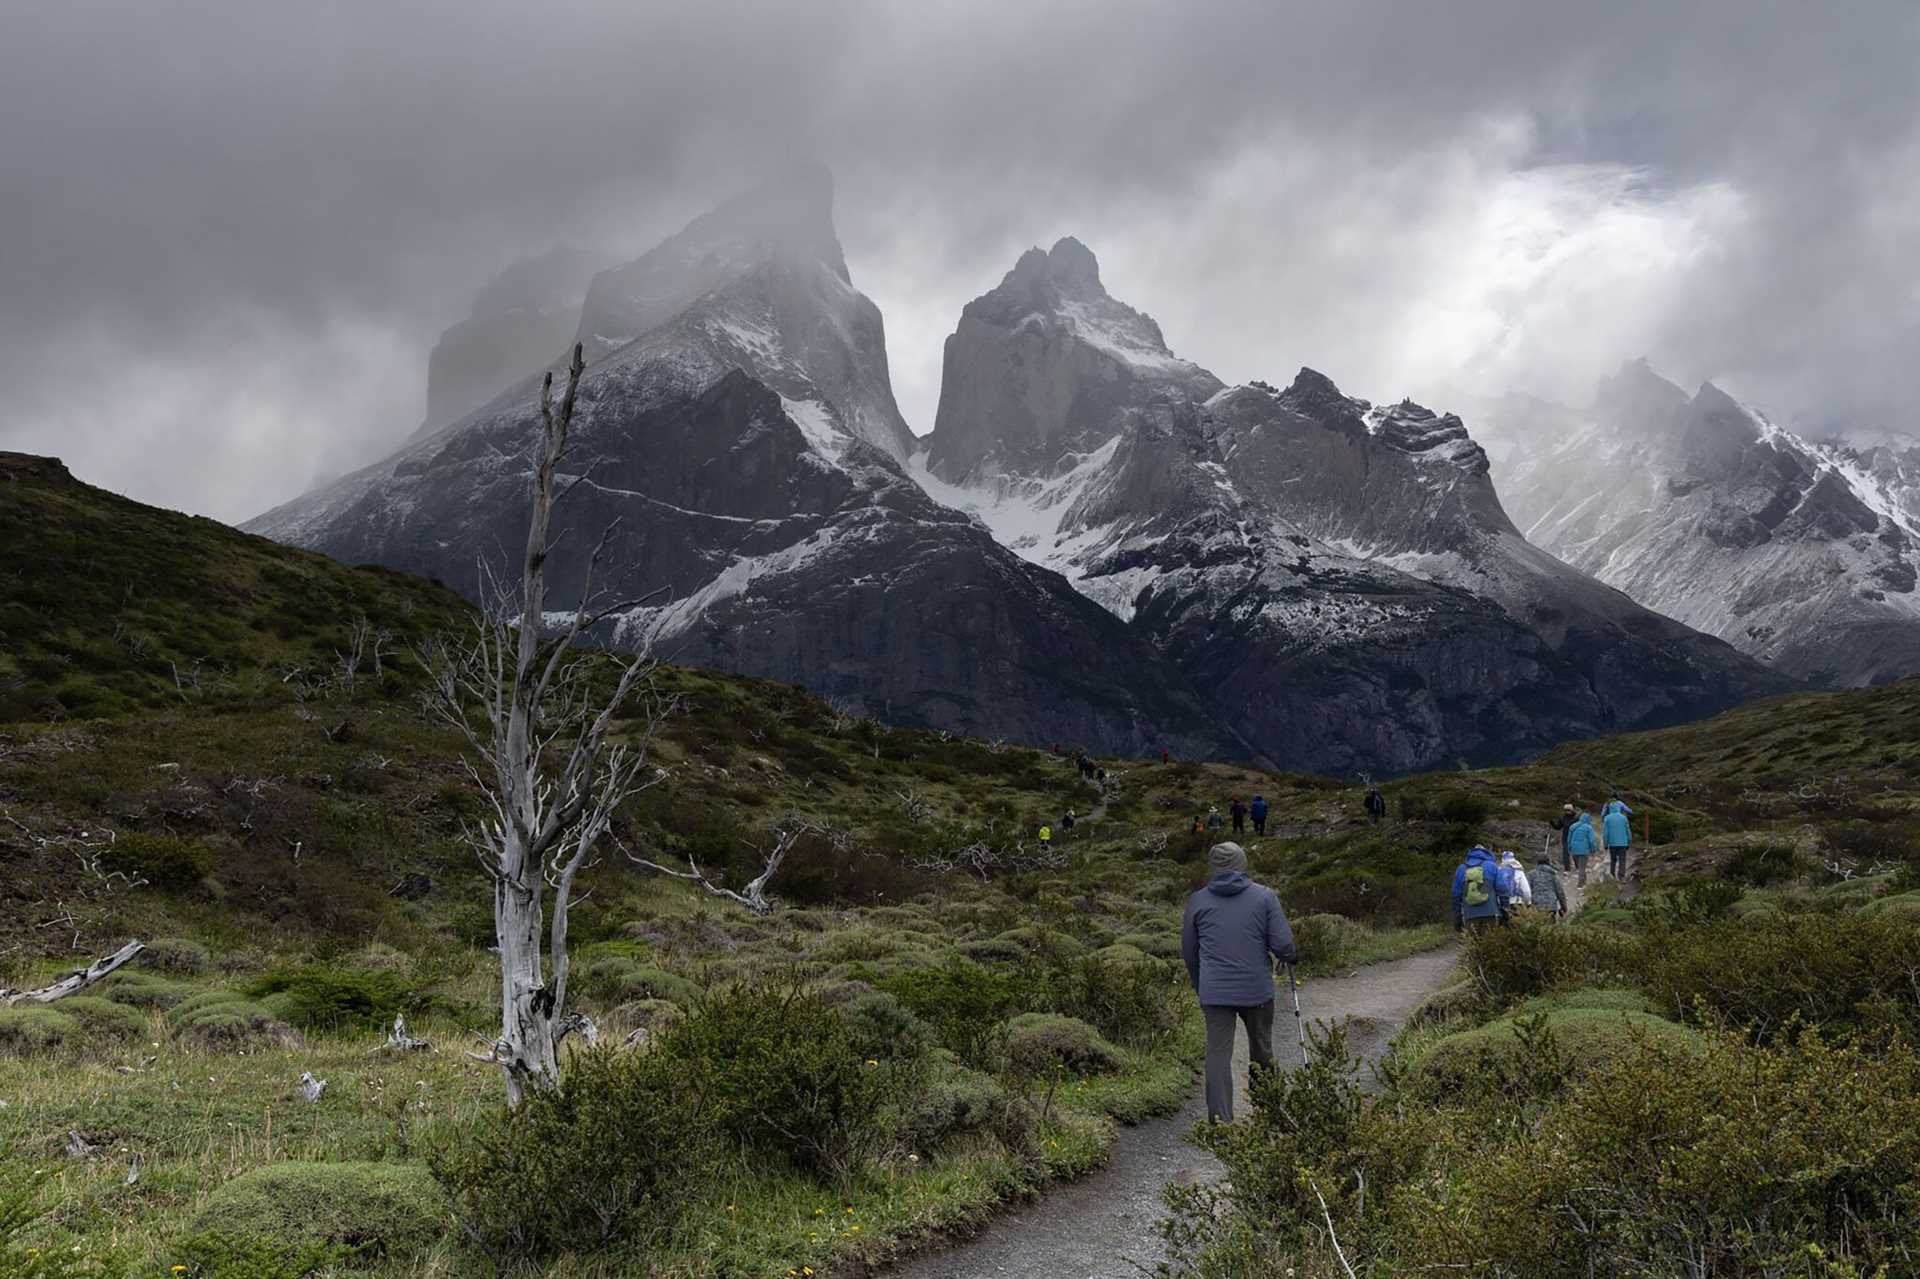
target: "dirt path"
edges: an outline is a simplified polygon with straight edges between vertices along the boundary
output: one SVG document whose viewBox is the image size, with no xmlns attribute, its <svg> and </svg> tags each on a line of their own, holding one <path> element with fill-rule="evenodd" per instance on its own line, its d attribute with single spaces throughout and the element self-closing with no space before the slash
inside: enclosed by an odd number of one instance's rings
<svg viewBox="0 0 1920 1279">
<path fill-rule="evenodd" d="M 1177 1115 L 1122 1131 L 1107 1166 L 1086 1178 L 1049 1192 L 1042 1200 L 1001 1217 L 982 1235 L 953 1249 L 914 1259 L 884 1273 L 891 1279 L 1136 1279 L 1164 1258 L 1156 1228 L 1164 1213 L 1160 1194 L 1168 1183 L 1200 1181 L 1218 1173 L 1214 1159 L 1184 1142 L 1184 1135 L 1204 1119 L 1204 1103 L 1197 1094 Z M 1457 948 L 1450 946 L 1398 961 L 1370 966 L 1348 976 L 1307 981 L 1301 988 L 1302 1011 L 1313 1022 L 1350 1018 L 1349 1047 L 1368 1062 L 1378 1059 L 1398 1026 L 1425 995 L 1445 983 L 1457 958 Z M 1283 989 L 1275 1027 L 1275 1054 L 1282 1068 L 1296 1067 L 1301 1059 L 1290 1007 Z M 1246 1046 L 1243 1034 L 1237 1044 L 1237 1077 L 1244 1090 Z"/>
</svg>

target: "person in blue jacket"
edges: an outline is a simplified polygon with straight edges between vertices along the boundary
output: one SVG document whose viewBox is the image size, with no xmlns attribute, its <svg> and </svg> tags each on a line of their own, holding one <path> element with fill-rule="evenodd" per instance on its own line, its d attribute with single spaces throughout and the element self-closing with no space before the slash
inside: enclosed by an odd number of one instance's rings
<svg viewBox="0 0 1920 1279">
<path fill-rule="evenodd" d="M 1263 795 L 1254 795 L 1249 811 L 1256 835 L 1264 836 L 1268 810 L 1268 805 Z"/>
<path fill-rule="evenodd" d="M 1577 885 L 1584 886 L 1587 881 L 1587 858 L 1600 847 L 1599 834 L 1593 828 L 1590 814 L 1581 812 L 1567 832 L 1567 849 L 1576 865 Z"/>
<path fill-rule="evenodd" d="M 1273 959 L 1292 966 L 1298 957 L 1290 926 L 1275 892 L 1248 877 L 1246 854 L 1238 843 L 1226 842 L 1215 845 L 1207 855 L 1211 874 L 1206 885 L 1192 894 L 1183 919 L 1182 955 L 1203 1012 L 1205 1027 L 1205 1095 L 1210 1121 L 1233 1121 L 1232 1061 L 1237 1021 L 1246 1025 L 1253 1075 L 1273 1069 L 1272 1041 L 1276 991 L 1272 968 Z"/>
<path fill-rule="evenodd" d="M 1631 842 L 1631 808 L 1624 803 L 1616 793 L 1603 810 L 1602 833 L 1610 858 L 1610 873 L 1618 882 L 1627 879 L 1628 854 Z"/>
<path fill-rule="evenodd" d="M 1452 885 L 1452 904 L 1456 931 L 1463 931 L 1470 926 L 1478 929 L 1506 920 L 1509 896 L 1509 882 L 1498 861 L 1486 848 L 1476 845 L 1455 872 Z"/>
</svg>

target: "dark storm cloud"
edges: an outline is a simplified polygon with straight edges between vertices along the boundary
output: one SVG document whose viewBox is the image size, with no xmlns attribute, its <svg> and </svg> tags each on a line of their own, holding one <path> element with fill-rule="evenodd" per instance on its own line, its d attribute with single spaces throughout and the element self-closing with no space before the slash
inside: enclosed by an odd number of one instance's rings
<svg viewBox="0 0 1920 1279">
<path fill-rule="evenodd" d="M 931 426 L 941 340 L 965 300 L 991 285 L 1021 247 L 1072 231 L 1094 246 L 1117 293 L 1156 314 L 1174 346 L 1230 378 L 1281 377 L 1308 362 L 1375 398 L 1464 387 L 1580 396 L 1599 369 L 1643 351 L 1680 379 L 1712 376 L 1785 416 L 1903 427 L 1905 369 L 1920 331 L 1920 148 L 1914 85 L 1920 23 L 1911 4 L 1284 3 L 812 3 L 156 5 L 10 5 L 0 29 L 0 445 L 63 453 L 81 474 L 148 498 L 239 519 L 328 471 L 370 459 L 418 424 L 427 351 L 485 278 L 514 257 L 564 240 L 634 252 L 713 199 L 795 154 L 824 158 L 839 176 L 841 231 L 858 281 L 885 310 L 902 402 L 916 428 Z"/>
</svg>

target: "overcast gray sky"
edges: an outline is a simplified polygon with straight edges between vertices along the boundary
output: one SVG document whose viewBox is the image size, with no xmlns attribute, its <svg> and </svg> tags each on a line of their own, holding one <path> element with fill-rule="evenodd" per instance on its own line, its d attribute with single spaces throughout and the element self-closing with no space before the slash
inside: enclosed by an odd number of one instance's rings
<svg viewBox="0 0 1920 1279">
<path fill-rule="evenodd" d="M 1786 421 L 1920 431 L 1911 385 L 1920 329 L 1920 12 L 1912 0 L 1622 2 L 1579 0 L 1186 0 L 1080 3 L 829 0 L 695 3 L 330 0 L 328 4 L 17 2 L 0 7 L 0 444 L 64 456 L 80 476 L 144 499 L 237 521 L 387 450 L 422 418 L 427 351 L 501 265 L 562 241 L 632 253 L 794 155 L 823 159 L 838 177 L 840 233 L 856 280 L 885 311 L 896 389 L 915 429 L 931 427 L 942 342 L 966 300 L 994 284 L 1022 248 L 1073 232 L 1098 252 L 1111 290 L 1159 318 L 1171 346 L 1233 381 L 1319 367 L 1355 395 L 1445 401 L 1450 388 L 1584 399 L 1598 374 L 1637 354 L 1688 385 L 1710 376 Z"/>
</svg>

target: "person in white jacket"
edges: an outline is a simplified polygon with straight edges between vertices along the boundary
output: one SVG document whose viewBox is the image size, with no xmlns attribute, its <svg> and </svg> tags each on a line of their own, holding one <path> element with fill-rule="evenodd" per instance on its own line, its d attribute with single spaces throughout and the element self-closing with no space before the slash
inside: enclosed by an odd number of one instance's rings
<svg viewBox="0 0 1920 1279">
<path fill-rule="evenodd" d="M 1533 904 L 1533 891 L 1527 873 L 1518 860 L 1514 852 L 1507 850 L 1502 853 L 1499 865 L 1503 874 L 1509 884 L 1509 895 L 1513 901 L 1530 906 Z"/>
</svg>

